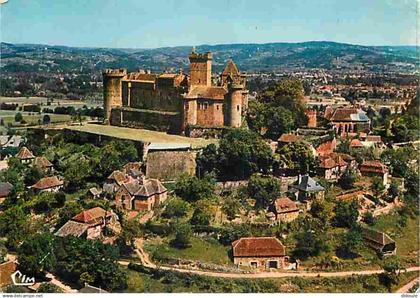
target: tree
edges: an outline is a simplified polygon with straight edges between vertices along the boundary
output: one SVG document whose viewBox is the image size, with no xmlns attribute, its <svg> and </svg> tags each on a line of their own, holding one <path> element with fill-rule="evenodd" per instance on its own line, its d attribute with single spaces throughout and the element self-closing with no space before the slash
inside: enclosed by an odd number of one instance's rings
<svg viewBox="0 0 420 298">
<path fill-rule="evenodd" d="M 42 178 L 44 177 L 44 173 L 37 167 L 33 166 L 27 169 L 24 176 L 24 180 L 26 185 L 32 185 L 34 184 Z"/>
<path fill-rule="evenodd" d="M 388 259 L 383 263 L 382 267 L 384 271 L 380 276 L 380 280 L 382 284 L 383 284 L 387 287 L 390 292 L 391 290 L 392 285 L 397 284 L 399 280 L 399 276 L 401 272 L 404 268 L 401 263 L 399 259 L 397 257 L 393 257 L 393 258 Z"/>
<path fill-rule="evenodd" d="M 178 218 L 185 217 L 188 213 L 190 208 L 190 204 L 187 202 L 179 198 L 175 197 L 176 198 L 171 199 L 165 207 L 165 210 L 164 210 L 162 215 L 167 218 Z"/>
<path fill-rule="evenodd" d="M 53 235 L 47 233 L 42 234 L 37 234 L 33 235 L 26 240 L 19 246 L 18 253 L 19 269 L 26 274 L 33 276 L 42 276 L 43 272 L 51 270 L 56 265 L 56 261 L 54 253 L 54 240 Z"/>
<path fill-rule="evenodd" d="M 349 202 L 345 201 L 338 201 L 336 205 L 334 210 L 335 214 L 335 216 L 333 220 L 334 225 L 338 227 L 343 227 L 352 228 L 357 222 L 357 221 L 359 214 L 359 204 L 357 200 L 354 200 Z"/>
<path fill-rule="evenodd" d="M 375 220 L 376 221 L 374 216 L 373 215 L 370 211 L 366 211 L 368 212 L 364 213 L 363 217 L 363 221 L 367 224 L 371 226 L 375 224 Z"/>
<path fill-rule="evenodd" d="M 198 178 L 194 176 L 182 175 L 176 182 L 175 189 L 174 187 L 174 192 L 176 195 L 189 202 L 193 202 L 202 199 L 206 199 L 214 197 L 215 184 L 214 179 L 210 176 L 206 176 L 202 179 L 198 179 Z"/>
<path fill-rule="evenodd" d="M 346 258 L 353 258 L 357 256 L 357 252 L 361 247 L 363 243 L 363 240 L 361 228 L 359 225 L 354 225 L 348 232 L 343 235 L 338 251 L 340 255 Z"/>
<path fill-rule="evenodd" d="M 51 122 L 51 117 L 47 114 L 46 113 L 43 117 L 42 122 L 44 125 L 50 124 Z"/>
<path fill-rule="evenodd" d="M 302 229 L 297 233 L 295 237 L 297 242 L 293 255 L 300 259 L 305 259 L 312 256 L 317 256 L 324 252 L 328 251 L 330 248 L 327 241 L 327 234 L 325 230 L 320 221 L 316 219 L 311 219 L 309 218 L 304 221 Z"/>
<path fill-rule="evenodd" d="M 62 289 L 61 289 L 57 286 L 51 283 L 47 282 L 46 283 L 42 283 L 37 290 L 37 293 L 63 293 Z"/>
<path fill-rule="evenodd" d="M 124 220 L 122 223 L 122 230 L 121 237 L 123 241 L 126 245 L 128 242 L 130 246 L 133 247 L 134 245 L 135 239 L 141 236 L 142 232 L 141 231 L 139 222 L 135 220 Z"/>
<path fill-rule="evenodd" d="M 28 220 L 28 216 L 24 210 L 21 206 L 12 206 L 3 212 L 0 217 L 0 235 L 3 237 L 7 237 L 7 245 L 9 248 L 16 249 L 20 242 L 27 236 L 29 223 Z"/>
<path fill-rule="evenodd" d="M 378 177 L 374 177 L 372 183 L 372 188 L 376 194 L 376 195 L 380 195 L 384 192 L 385 188 L 385 184 L 384 186 L 382 179 Z"/>
<path fill-rule="evenodd" d="M 20 122 L 18 123 L 22 122 L 23 118 L 22 114 L 19 112 L 15 114 L 15 122 Z"/>
<path fill-rule="evenodd" d="M 247 187 L 247 193 L 249 197 L 256 200 L 255 206 L 260 209 L 262 208 L 266 209 L 273 204 L 275 199 L 279 197 L 280 193 L 280 184 L 279 180 L 273 177 L 269 176 L 262 176 L 257 174 L 253 174 L 249 180 Z"/>
<path fill-rule="evenodd" d="M 315 170 L 316 164 L 315 158 L 308 144 L 301 142 L 293 142 L 295 143 L 290 143 L 282 147 L 278 152 L 280 159 L 280 163 L 287 169 L 292 170 L 300 174 L 304 174 L 312 172 Z"/>
<path fill-rule="evenodd" d="M 274 159 L 271 149 L 267 143 L 261 139 L 259 135 L 251 131 L 238 129 L 230 129 L 222 135 L 219 147 L 219 174 L 226 179 L 246 179 L 254 173 L 259 172 L 267 173 L 271 169 Z"/>
<path fill-rule="evenodd" d="M 311 207 L 310 212 L 313 217 L 318 219 L 322 222 L 325 227 L 329 227 L 332 219 L 334 216 L 334 207 L 335 207 L 334 203 L 326 199 L 320 199 L 318 198 L 313 200 Z"/>
<path fill-rule="evenodd" d="M 171 245 L 176 248 L 183 249 L 191 246 L 191 242 L 192 230 L 190 225 L 185 223 L 178 223 L 174 226 L 175 232 L 175 238 L 171 241 Z"/>
<path fill-rule="evenodd" d="M 202 152 L 199 152 L 196 159 L 197 169 L 197 174 L 199 178 L 203 177 L 207 174 L 212 174 L 212 173 L 217 171 L 218 161 L 219 160 L 218 155 L 217 148 L 215 144 L 210 144 L 204 148 Z"/>
<path fill-rule="evenodd" d="M 226 198 L 225 199 L 222 206 L 222 210 L 226 215 L 229 220 L 233 220 L 240 211 L 240 210 L 242 206 L 238 198 L 234 195 L 231 195 Z"/>
<path fill-rule="evenodd" d="M 350 189 L 354 187 L 354 184 L 357 180 L 357 176 L 356 172 L 352 169 L 348 167 L 339 179 L 338 182 L 340 186 L 344 189 Z"/>
<path fill-rule="evenodd" d="M 83 208 L 79 202 L 75 201 L 69 201 L 65 203 L 64 207 L 59 210 L 58 216 L 59 220 L 58 219 L 57 227 L 60 227 L 66 223 L 66 222 L 79 213 L 83 211 Z"/>
<path fill-rule="evenodd" d="M 88 273 L 93 280 L 92 284 L 110 291 L 121 291 L 127 287 L 127 278 L 126 274 L 118 264 L 119 254 L 118 248 L 93 240 L 87 240 L 70 236 L 62 238 L 60 237 L 55 238 L 55 242 L 54 253 L 57 263 L 52 270 L 55 274 L 65 281 L 70 283 L 74 283 L 82 286 L 81 282 L 85 280 Z"/>
<path fill-rule="evenodd" d="M 190 218 L 190 223 L 193 225 L 200 225 L 205 226 L 209 225 L 211 220 L 212 220 L 212 215 L 209 211 L 209 208 L 204 208 L 207 206 L 197 206 L 194 211 L 191 220 Z"/>
</svg>

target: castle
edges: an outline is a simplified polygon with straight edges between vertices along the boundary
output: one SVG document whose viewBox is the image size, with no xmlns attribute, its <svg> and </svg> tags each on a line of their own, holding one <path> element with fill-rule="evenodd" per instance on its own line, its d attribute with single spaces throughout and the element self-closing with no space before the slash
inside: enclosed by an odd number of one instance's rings
<svg viewBox="0 0 420 298">
<path fill-rule="evenodd" d="M 189 56 L 189 76 L 182 73 L 170 73 L 154 74 L 143 71 L 128 73 L 126 69 L 107 69 L 103 71 L 104 101 L 104 106 L 106 121 L 112 125 L 152 129 L 181 134 L 192 128 L 202 128 L 241 127 L 243 117 L 248 105 L 248 90 L 246 90 L 246 76 L 241 74 L 233 61 L 230 59 L 215 85 L 212 81 L 212 53 L 208 52 L 201 54 L 196 52 L 194 48 Z"/>
</svg>

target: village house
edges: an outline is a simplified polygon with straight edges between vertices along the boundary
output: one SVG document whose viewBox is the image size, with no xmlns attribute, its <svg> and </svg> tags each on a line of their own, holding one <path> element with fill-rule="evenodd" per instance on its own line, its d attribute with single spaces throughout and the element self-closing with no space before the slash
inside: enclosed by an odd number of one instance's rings
<svg viewBox="0 0 420 298">
<path fill-rule="evenodd" d="M 29 187 L 35 190 L 35 191 L 42 192 L 57 192 L 63 187 L 64 183 L 59 177 L 55 176 L 51 176 L 49 177 L 45 177 L 41 179 L 33 185 Z"/>
<path fill-rule="evenodd" d="M 320 199 L 320 200 L 324 199 L 325 189 L 321 185 L 308 175 L 298 175 L 298 179 L 295 183 L 290 186 L 289 192 L 293 194 L 296 197 L 298 201 L 304 204 L 306 209 L 309 210 L 311 206 L 311 202 L 315 199 Z"/>
<path fill-rule="evenodd" d="M 33 162 L 33 166 L 43 171 L 50 172 L 54 171 L 52 163 L 47 159 L 44 157 L 35 157 L 34 161 Z"/>
<path fill-rule="evenodd" d="M 386 256 L 387 255 L 392 255 L 396 254 L 397 247 L 396 246 L 396 242 L 392 239 L 385 233 L 375 230 L 369 228 L 363 227 L 362 230 L 362 235 L 365 242 L 368 246 L 374 249 L 379 253 Z"/>
<path fill-rule="evenodd" d="M 285 246 L 275 237 L 246 237 L 235 241 L 232 243 L 233 259 L 235 265 L 240 266 L 244 266 L 267 270 L 272 268 L 277 269 L 285 268 L 286 255 L 285 252 Z"/>
<path fill-rule="evenodd" d="M 329 120 L 334 129 L 339 136 L 345 136 L 349 133 L 365 132 L 369 132 L 371 123 L 365 112 L 360 109 L 356 107 L 340 107 L 334 110 L 331 106 L 328 106 L 325 111 L 324 116 L 327 120 Z"/>
<path fill-rule="evenodd" d="M 274 204 L 274 208 L 275 218 L 278 222 L 291 222 L 295 220 L 299 215 L 300 211 L 295 202 L 286 197 L 282 197 L 275 200 Z"/>
<path fill-rule="evenodd" d="M 157 206 L 166 200 L 167 196 L 167 190 L 159 180 L 155 179 L 146 179 L 144 176 L 140 179 L 134 179 L 128 182 L 122 184 L 116 193 L 115 198 L 115 203 L 117 207 L 125 210 L 146 211 L 150 211 L 156 206 Z"/>
<path fill-rule="evenodd" d="M 7 182 L 0 182 L 0 204 L 2 204 L 7 198 L 10 195 L 13 188 L 13 185 Z"/>
<path fill-rule="evenodd" d="M 60 237 L 72 236 L 79 237 L 87 239 L 98 239 L 103 237 L 103 231 L 106 226 L 114 231 L 118 231 L 118 223 L 116 215 L 111 211 L 107 211 L 100 207 L 96 207 L 91 209 L 83 211 L 75 216 L 70 220 L 63 225 L 55 234 Z"/>
<path fill-rule="evenodd" d="M 32 162 L 35 158 L 34 154 L 26 147 L 22 147 L 19 151 L 17 155 L 15 156 L 24 164 L 28 164 Z"/>
<path fill-rule="evenodd" d="M 379 161 L 365 161 L 360 165 L 359 169 L 362 175 L 365 176 L 376 177 L 380 177 L 382 180 L 383 185 L 386 186 L 388 185 L 389 172 L 388 167 Z"/>
<path fill-rule="evenodd" d="M 281 149 L 282 147 L 291 143 L 299 142 L 304 140 L 304 137 L 300 135 L 295 134 L 285 133 L 286 134 L 282 134 L 278 140 L 278 149 Z"/>
<path fill-rule="evenodd" d="M 112 195 L 113 194 L 119 189 L 122 184 L 129 181 L 130 177 L 121 171 L 117 170 L 115 170 L 107 177 L 106 181 L 103 186 L 103 190 L 107 193 Z"/>
<path fill-rule="evenodd" d="M 352 139 L 350 142 L 349 147 L 352 149 L 356 150 L 361 149 L 365 147 L 359 139 Z"/>
<path fill-rule="evenodd" d="M 320 163 L 318 169 L 318 175 L 323 177 L 327 180 L 338 180 L 348 167 L 348 163 L 338 154 L 332 154 L 323 157 L 320 159 Z"/>
</svg>

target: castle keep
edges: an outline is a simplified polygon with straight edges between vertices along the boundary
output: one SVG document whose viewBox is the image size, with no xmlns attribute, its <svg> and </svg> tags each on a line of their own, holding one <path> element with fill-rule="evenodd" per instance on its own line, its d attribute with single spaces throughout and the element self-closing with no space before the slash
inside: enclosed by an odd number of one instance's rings
<svg viewBox="0 0 420 298">
<path fill-rule="evenodd" d="M 230 60 L 214 85 L 212 81 L 212 53 L 197 53 L 194 48 L 189 56 L 190 63 L 188 76 L 181 73 L 175 74 L 171 73 L 153 74 L 142 71 L 129 73 L 124 69 L 108 69 L 103 72 L 104 100 L 104 108 L 107 121 L 112 125 L 153 129 L 175 133 L 184 133 L 187 128 L 214 128 L 227 126 L 232 127 L 240 127 L 242 123 L 242 118 L 247 108 L 248 102 L 248 92 L 246 88 L 246 76 L 240 73 L 234 62 Z"/>
</svg>

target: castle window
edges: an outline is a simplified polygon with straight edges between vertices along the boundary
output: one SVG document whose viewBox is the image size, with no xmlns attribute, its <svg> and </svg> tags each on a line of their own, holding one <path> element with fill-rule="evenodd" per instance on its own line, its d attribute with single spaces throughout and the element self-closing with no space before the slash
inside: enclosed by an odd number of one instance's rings
<svg viewBox="0 0 420 298">
<path fill-rule="evenodd" d="M 241 110 L 240 109 L 240 107 L 241 106 L 237 105 L 237 111 Z"/>
<path fill-rule="evenodd" d="M 187 112 L 189 109 L 189 103 L 187 102 L 185 106 Z"/>
<path fill-rule="evenodd" d="M 219 105 L 216 105 L 216 109 L 219 110 Z"/>
<path fill-rule="evenodd" d="M 206 110 L 208 107 L 208 103 L 204 103 L 204 109 Z"/>
</svg>

